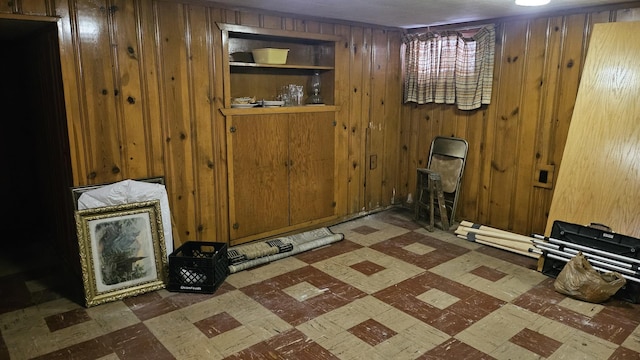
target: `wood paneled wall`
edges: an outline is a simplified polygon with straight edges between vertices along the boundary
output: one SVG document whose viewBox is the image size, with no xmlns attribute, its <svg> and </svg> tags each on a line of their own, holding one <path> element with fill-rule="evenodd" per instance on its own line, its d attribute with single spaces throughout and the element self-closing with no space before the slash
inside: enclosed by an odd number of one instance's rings
<svg viewBox="0 0 640 360">
<path fill-rule="evenodd" d="M 599 9 L 592 11 L 529 19 L 507 20 L 497 23 L 497 39 L 493 94 L 491 104 L 475 111 L 458 111 L 452 106 L 433 104 L 423 105 L 407 104 L 403 106 L 402 127 L 404 193 L 411 193 L 415 187 L 415 168 L 426 164 L 431 138 L 440 135 L 466 138 L 470 146 L 457 217 L 463 219 L 523 234 L 544 233 L 553 192 L 553 178 L 559 169 L 576 98 L 578 86 L 592 28 L 595 23 L 640 20 L 640 8 L 627 9 Z M 548 170 L 548 181 L 545 185 L 539 181 L 539 170 Z"/>
<path fill-rule="evenodd" d="M 344 39 L 336 61 L 344 77 L 336 79 L 335 103 L 339 106 L 336 148 L 338 176 L 337 212 L 344 218 L 403 202 L 415 187 L 415 168 L 425 164 L 431 139 L 439 134 L 465 137 L 471 145 L 458 214 L 460 218 L 522 233 L 543 232 L 553 189 L 534 186 L 534 175 L 540 168 L 558 171 L 591 28 L 594 23 L 640 19 L 638 9 L 617 9 L 499 22 L 493 103 L 477 111 L 461 112 L 447 105 L 402 105 L 400 30 L 353 23 L 320 21 L 308 18 L 242 9 L 223 8 L 206 1 L 132 0 L 17 0 L 0 4 L 0 15 L 35 19 L 39 16 L 59 16 L 58 32 L 66 109 L 74 186 L 107 183 L 129 178 L 165 176 L 177 242 L 192 240 L 228 240 L 226 148 L 223 119 L 219 111 L 222 99 L 221 36 L 215 22 L 338 35 Z"/>
<path fill-rule="evenodd" d="M 323 21 L 255 11 L 225 8 L 205 1 L 99 0 L 17 0 L 10 6 L 0 6 L 0 14 L 51 15 L 59 17 L 59 35 L 73 174 L 73 186 L 109 183 L 124 179 L 165 176 L 177 242 L 192 240 L 228 241 L 227 169 L 224 118 L 219 111 L 223 97 L 221 46 L 221 35 L 215 22 L 285 30 L 339 35 L 344 40 L 338 44 L 336 65 L 344 76 L 335 80 L 335 103 L 340 109 L 337 114 L 336 160 L 338 177 L 337 212 L 342 217 L 389 205 L 394 189 L 399 188 L 399 135 L 401 121 L 400 46 L 401 31 L 359 24 Z"/>
</svg>

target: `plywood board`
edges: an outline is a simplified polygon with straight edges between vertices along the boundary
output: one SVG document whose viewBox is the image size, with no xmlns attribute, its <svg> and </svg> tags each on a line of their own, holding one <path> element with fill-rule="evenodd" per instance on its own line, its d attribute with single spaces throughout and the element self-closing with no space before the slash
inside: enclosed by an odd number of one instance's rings
<svg viewBox="0 0 640 360">
<path fill-rule="evenodd" d="M 640 32 L 640 22 L 615 23 L 596 24 L 591 38 L 566 144 L 551 206 L 545 234 L 549 236 L 554 220 L 560 220 L 585 225 L 592 223 L 601 223 L 609 226 L 616 232 L 640 238 L 640 57 L 640 42 L 632 36 Z"/>
</svg>

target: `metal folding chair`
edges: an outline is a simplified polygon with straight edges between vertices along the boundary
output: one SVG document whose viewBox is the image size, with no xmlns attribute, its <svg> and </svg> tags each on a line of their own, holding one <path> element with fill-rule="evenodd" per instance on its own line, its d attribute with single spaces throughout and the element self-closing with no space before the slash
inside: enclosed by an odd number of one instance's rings
<svg viewBox="0 0 640 360">
<path fill-rule="evenodd" d="M 455 221 L 455 216 L 460 188 L 468 151 L 468 144 L 466 140 L 460 138 L 437 136 L 432 141 L 427 168 L 417 168 L 417 182 L 415 212 L 415 218 L 418 222 L 426 211 L 429 216 L 429 223 L 428 230 L 432 231 L 435 223 L 435 218 L 440 219 L 442 230 L 449 230 Z"/>
</svg>

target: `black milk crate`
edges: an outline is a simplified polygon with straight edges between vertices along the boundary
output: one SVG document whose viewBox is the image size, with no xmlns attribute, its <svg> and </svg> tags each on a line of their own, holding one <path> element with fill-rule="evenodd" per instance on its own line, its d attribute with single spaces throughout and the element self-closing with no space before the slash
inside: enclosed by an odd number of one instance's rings
<svg viewBox="0 0 640 360">
<path fill-rule="evenodd" d="M 214 293 L 217 289 L 224 281 L 229 273 L 227 251 L 227 244 L 218 242 L 187 241 L 169 255 L 169 280 L 167 290 L 175 292 L 206 293 Z"/>
</svg>

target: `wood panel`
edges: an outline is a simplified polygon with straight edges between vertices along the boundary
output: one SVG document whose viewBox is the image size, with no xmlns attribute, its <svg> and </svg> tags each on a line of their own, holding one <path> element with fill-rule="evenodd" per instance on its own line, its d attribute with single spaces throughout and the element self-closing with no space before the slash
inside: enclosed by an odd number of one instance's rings
<svg viewBox="0 0 640 360">
<path fill-rule="evenodd" d="M 288 114 L 276 114 L 274 115 L 252 115 L 231 117 L 227 127 L 229 150 L 228 156 L 229 162 L 230 221 L 231 241 L 289 226 L 289 205 L 290 201 L 288 184 L 289 170 L 289 137 Z"/>
<path fill-rule="evenodd" d="M 369 112 L 365 111 L 368 105 L 369 96 L 368 85 L 369 78 L 367 75 L 371 64 L 370 51 L 370 29 L 359 27 L 351 27 L 349 47 L 349 61 L 350 67 L 348 72 L 349 76 L 348 82 L 349 86 L 348 99 L 349 108 L 347 125 L 348 129 L 348 155 L 346 159 L 348 170 L 348 213 L 353 214 L 365 209 L 365 176 L 366 166 L 365 161 L 366 137 L 369 120 Z"/>
<path fill-rule="evenodd" d="M 464 219 L 523 233 L 542 231 L 553 190 L 532 186 L 535 170 L 542 165 L 561 166 L 561 153 L 592 25 L 599 22 L 640 20 L 637 8 L 604 10 L 529 20 L 513 19 L 497 22 L 504 35 L 497 49 L 493 104 L 471 112 L 460 112 L 447 105 L 401 105 L 400 100 L 400 30 L 292 16 L 247 9 L 239 10 L 205 2 L 96 0 L 24 0 L 0 4 L 0 13 L 42 13 L 59 17 L 58 31 L 73 180 L 74 186 L 106 183 L 134 177 L 165 176 L 178 242 L 194 239 L 228 241 L 230 234 L 225 120 L 220 112 L 223 90 L 222 79 L 221 34 L 214 22 L 314 33 L 340 34 L 345 46 L 338 46 L 336 72 L 343 75 L 335 81 L 336 127 L 335 140 L 337 213 L 344 218 L 389 206 L 393 198 L 404 201 L 415 189 L 415 167 L 425 165 L 431 139 L 438 135 L 453 135 L 466 138 L 471 146 L 457 214 Z M 377 168 L 369 171 L 371 154 L 377 156 Z M 518 53 L 518 60 L 509 64 L 508 57 Z M 544 84 L 536 90 L 537 78 Z"/>
<path fill-rule="evenodd" d="M 633 9 L 612 8 L 608 10 L 601 8 L 593 12 L 577 12 L 556 16 L 501 21 L 497 22 L 496 66 L 494 72 L 494 84 L 491 104 L 465 114 L 444 109 L 442 105 L 434 104 L 421 105 L 405 104 L 402 110 L 402 148 L 406 149 L 406 159 L 402 159 L 404 197 L 415 190 L 415 168 L 426 161 L 430 140 L 439 135 L 448 136 L 456 134 L 467 139 L 470 146 L 457 214 L 459 218 L 523 234 L 544 233 L 557 175 L 563 160 L 562 153 L 568 132 L 589 38 L 594 24 L 612 21 L 627 21 L 640 20 L 637 14 L 637 3 Z M 549 169 L 550 182 L 541 187 L 537 183 L 540 169 Z"/>
<path fill-rule="evenodd" d="M 322 113 L 309 113 L 289 115 L 289 136 L 288 140 L 290 169 L 289 176 L 290 212 L 290 226 L 319 219 L 333 217 L 336 211 L 335 186 L 335 141 L 336 135 L 335 114 L 330 112 Z"/>
<path fill-rule="evenodd" d="M 165 158 L 164 169 L 167 185 L 171 210 L 173 214 L 181 214 L 174 218 L 176 231 L 181 240 L 191 238 L 195 235 L 195 215 L 193 207 L 195 194 L 193 185 L 194 167 L 194 159 L 192 135 L 193 118 L 190 105 L 192 100 L 191 88 L 189 81 L 194 74 L 191 70 L 189 61 L 190 41 L 190 27 L 186 5 L 164 2 L 159 2 L 156 6 L 156 13 L 159 29 L 158 55 L 161 60 L 159 72 L 160 79 L 161 103 L 163 135 L 165 139 L 164 154 Z"/>
<path fill-rule="evenodd" d="M 640 95 L 640 61 L 637 56 L 640 51 L 640 42 L 629 40 L 629 35 L 640 31 L 640 22 L 622 22 L 607 24 L 595 24 L 563 155 L 563 160 L 551 206 L 545 234 L 549 235 L 554 221 L 559 220 L 580 224 L 600 223 L 610 226 L 614 231 L 640 238 L 640 204 L 637 200 L 640 195 L 640 183 L 636 180 L 640 170 L 640 130 L 637 123 L 640 113 L 638 99 Z"/>
</svg>

